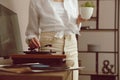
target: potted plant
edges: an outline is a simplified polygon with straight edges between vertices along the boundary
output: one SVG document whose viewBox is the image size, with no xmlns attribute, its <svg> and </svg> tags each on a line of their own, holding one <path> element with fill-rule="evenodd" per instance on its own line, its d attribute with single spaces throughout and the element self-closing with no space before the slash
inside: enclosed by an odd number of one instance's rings
<svg viewBox="0 0 120 80">
<path fill-rule="evenodd" d="M 82 18 L 88 20 L 86 19 L 90 19 L 93 13 L 94 7 L 95 7 L 92 1 L 87 1 L 81 5 L 80 8 L 80 14 Z"/>
</svg>

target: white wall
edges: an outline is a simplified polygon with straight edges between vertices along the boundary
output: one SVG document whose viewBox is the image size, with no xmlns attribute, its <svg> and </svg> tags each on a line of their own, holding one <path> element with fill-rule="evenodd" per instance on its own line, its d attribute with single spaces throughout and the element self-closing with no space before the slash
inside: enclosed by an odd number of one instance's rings
<svg viewBox="0 0 120 80">
<path fill-rule="evenodd" d="M 28 20 L 28 12 L 29 0 L 0 0 L 0 4 L 1 4 L 7 7 L 17 13 L 18 17 L 19 24 L 20 28 L 21 35 L 23 48 L 25 51 L 27 48 L 27 46 L 25 40 L 25 30 L 27 26 Z"/>
</svg>

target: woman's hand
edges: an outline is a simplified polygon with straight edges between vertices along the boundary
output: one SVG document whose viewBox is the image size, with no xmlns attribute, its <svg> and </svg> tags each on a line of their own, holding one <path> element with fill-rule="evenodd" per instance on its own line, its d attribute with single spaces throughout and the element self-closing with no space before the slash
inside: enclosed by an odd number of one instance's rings
<svg viewBox="0 0 120 80">
<path fill-rule="evenodd" d="M 31 38 L 33 39 L 29 39 L 28 42 L 29 40 L 28 45 L 30 48 L 32 50 L 36 48 L 39 48 L 41 46 L 39 40 L 35 38 Z"/>
<path fill-rule="evenodd" d="M 79 23 L 82 22 L 87 21 L 84 19 L 80 17 L 82 16 L 79 15 L 76 21 L 77 24 L 81 24 Z"/>
</svg>

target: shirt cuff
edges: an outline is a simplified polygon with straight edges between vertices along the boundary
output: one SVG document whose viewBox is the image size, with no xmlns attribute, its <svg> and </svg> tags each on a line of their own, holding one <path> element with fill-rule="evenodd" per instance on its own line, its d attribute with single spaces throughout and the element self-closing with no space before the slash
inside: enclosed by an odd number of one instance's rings
<svg viewBox="0 0 120 80">
<path fill-rule="evenodd" d="M 82 24 L 82 23 L 79 23 L 78 26 L 80 32 Z"/>
<path fill-rule="evenodd" d="M 38 38 L 34 35 L 30 35 L 25 38 L 28 39 L 28 40 L 34 38 Z"/>
</svg>

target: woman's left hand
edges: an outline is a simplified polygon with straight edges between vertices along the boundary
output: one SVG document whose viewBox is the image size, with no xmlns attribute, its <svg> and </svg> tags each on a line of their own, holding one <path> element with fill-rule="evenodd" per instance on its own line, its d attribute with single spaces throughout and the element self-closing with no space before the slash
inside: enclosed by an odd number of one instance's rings
<svg viewBox="0 0 120 80">
<path fill-rule="evenodd" d="M 82 22 L 87 21 L 84 19 L 80 17 L 82 16 L 79 15 L 76 21 L 77 24 L 80 24 Z"/>
</svg>

